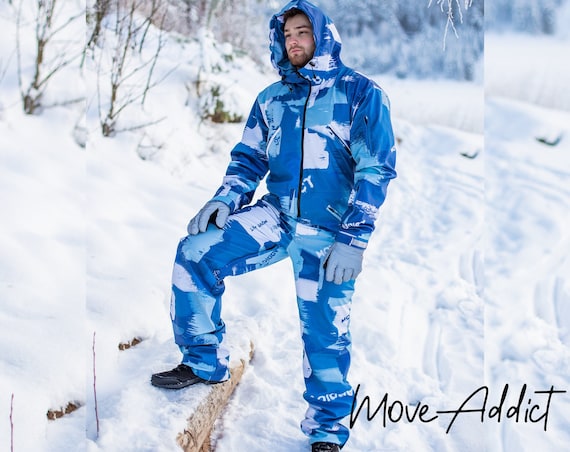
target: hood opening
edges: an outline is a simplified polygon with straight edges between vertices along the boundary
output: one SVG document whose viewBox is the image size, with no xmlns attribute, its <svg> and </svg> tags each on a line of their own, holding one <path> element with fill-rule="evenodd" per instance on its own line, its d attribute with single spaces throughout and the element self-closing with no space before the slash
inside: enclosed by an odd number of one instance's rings
<svg viewBox="0 0 570 452">
<path fill-rule="evenodd" d="M 329 78 L 334 75 L 342 65 L 340 58 L 341 40 L 337 30 L 333 22 L 322 10 L 306 0 L 292 0 L 281 11 L 273 16 L 270 22 L 270 46 L 272 63 L 284 80 L 293 82 L 298 79 L 297 72 L 304 78 L 318 81 Z M 307 15 L 313 27 L 313 33 L 315 41 L 315 51 L 313 57 L 305 67 L 297 69 L 288 59 L 285 44 L 283 15 L 292 8 L 297 8 Z"/>
</svg>

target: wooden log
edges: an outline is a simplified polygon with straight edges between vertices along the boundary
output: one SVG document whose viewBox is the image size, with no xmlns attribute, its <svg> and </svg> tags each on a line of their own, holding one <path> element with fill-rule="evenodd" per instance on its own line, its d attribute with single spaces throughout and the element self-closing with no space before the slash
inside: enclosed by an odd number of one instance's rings
<svg viewBox="0 0 570 452">
<path fill-rule="evenodd" d="M 206 398 L 200 403 L 195 411 L 187 420 L 187 425 L 183 432 L 177 434 L 177 442 L 184 452 L 210 452 L 210 437 L 215 422 L 221 414 L 235 388 L 241 379 L 246 367 L 247 363 L 245 359 L 241 359 L 239 363 L 230 368 L 230 372 L 231 378 L 226 382 L 213 385 Z M 253 343 L 251 343 L 248 361 L 252 359 L 254 350 Z"/>
</svg>

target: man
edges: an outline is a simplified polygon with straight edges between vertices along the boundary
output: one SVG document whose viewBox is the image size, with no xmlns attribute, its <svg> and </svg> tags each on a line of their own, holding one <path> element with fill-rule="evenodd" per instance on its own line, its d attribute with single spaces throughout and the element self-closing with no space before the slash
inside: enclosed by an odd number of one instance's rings
<svg viewBox="0 0 570 452">
<path fill-rule="evenodd" d="M 305 399 L 309 406 L 301 426 L 315 451 L 338 451 L 348 439 L 348 429 L 339 422 L 350 413 L 354 392 L 347 380 L 350 358 L 350 307 L 356 277 L 361 271 L 363 255 L 390 180 L 396 176 L 394 140 L 387 97 L 375 83 L 342 64 L 340 57 L 341 42 L 333 22 L 307 0 L 290 1 L 270 22 L 271 58 L 282 79 L 259 93 L 249 116 L 241 142 L 234 147 L 223 183 L 214 196 L 188 224 L 188 236 L 179 243 L 173 274 L 172 299 L 172 318 L 175 340 L 182 353 L 182 364 L 172 370 L 152 375 L 152 385 L 165 388 L 179 388 L 200 382 L 220 382 L 229 378 L 228 368 L 229 356 L 223 346 L 225 325 L 221 317 L 221 297 L 224 290 L 224 278 L 270 265 L 288 256 L 293 263 L 304 350 Z M 255 205 L 250 205 L 256 188 L 265 175 L 268 192 Z"/>
</svg>

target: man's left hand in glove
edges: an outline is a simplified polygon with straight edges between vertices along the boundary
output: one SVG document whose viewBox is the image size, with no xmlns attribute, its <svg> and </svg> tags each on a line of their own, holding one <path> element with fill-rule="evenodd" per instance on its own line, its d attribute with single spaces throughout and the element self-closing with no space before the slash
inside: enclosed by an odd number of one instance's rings
<svg viewBox="0 0 570 452">
<path fill-rule="evenodd" d="M 340 284 L 356 278 L 362 269 L 362 265 L 364 249 L 355 247 L 339 242 L 335 242 L 331 247 L 329 254 L 324 264 L 325 270 L 325 277 L 326 281 L 330 282 L 334 281 L 335 284 Z"/>
</svg>

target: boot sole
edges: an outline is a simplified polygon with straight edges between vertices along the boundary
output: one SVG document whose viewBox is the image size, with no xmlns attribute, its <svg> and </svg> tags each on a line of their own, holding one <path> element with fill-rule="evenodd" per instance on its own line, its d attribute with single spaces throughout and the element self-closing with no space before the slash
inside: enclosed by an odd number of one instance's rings
<svg viewBox="0 0 570 452">
<path fill-rule="evenodd" d="M 209 381 L 201 379 L 185 381 L 186 382 L 180 382 L 164 383 L 159 381 L 155 381 L 151 379 L 151 385 L 159 388 L 166 389 L 180 389 L 197 384 L 202 383 L 209 385 L 215 385 L 224 382 L 222 381 Z"/>
</svg>

